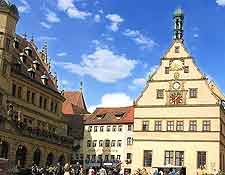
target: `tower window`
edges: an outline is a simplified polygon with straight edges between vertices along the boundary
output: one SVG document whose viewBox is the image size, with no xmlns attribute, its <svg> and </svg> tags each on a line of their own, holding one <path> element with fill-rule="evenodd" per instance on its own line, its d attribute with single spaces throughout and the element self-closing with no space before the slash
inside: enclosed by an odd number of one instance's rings
<svg viewBox="0 0 225 175">
<path fill-rule="evenodd" d="M 192 98 L 197 98 L 197 94 L 198 90 L 197 88 L 190 88 L 189 91 L 189 97 Z"/>
<path fill-rule="evenodd" d="M 180 53 L 180 48 L 181 47 L 177 46 L 175 48 L 175 53 Z"/>
<path fill-rule="evenodd" d="M 184 69 L 184 73 L 189 73 L 189 66 L 185 66 Z"/>
<path fill-rule="evenodd" d="M 164 90 L 162 89 L 157 89 L 157 99 L 163 99 L 164 97 Z"/>
<path fill-rule="evenodd" d="M 169 67 L 165 67 L 165 74 L 169 74 Z"/>
</svg>

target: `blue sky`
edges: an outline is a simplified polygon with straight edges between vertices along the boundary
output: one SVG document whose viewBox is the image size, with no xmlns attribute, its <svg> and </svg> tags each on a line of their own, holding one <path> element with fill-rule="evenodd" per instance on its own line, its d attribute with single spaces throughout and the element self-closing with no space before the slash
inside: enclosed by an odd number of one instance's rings
<svg viewBox="0 0 225 175">
<path fill-rule="evenodd" d="M 171 1 L 159 0 L 156 1 L 150 0 L 63 0 L 10 0 L 18 6 L 21 17 L 17 26 L 17 33 L 20 34 L 27 32 L 30 39 L 33 34 L 38 47 L 40 48 L 45 40 L 48 42 L 49 56 L 49 60 L 52 64 L 53 72 L 57 72 L 60 88 L 67 90 L 78 90 L 82 80 L 84 84 L 84 93 L 88 107 L 92 109 L 96 106 L 100 105 L 105 106 L 129 105 L 139 94 L 143 88 L 145 80 L 148 76 L 158 65 L 161 57 L 169 47 L 172 41 L 172 34 L 173 26 L 172 15 L 174 10 L 179 6 L 185 11 L 185 45 L 196 61 L 201 70 L 205 73 L 217 83 L 223 92 L 225 92 L 225 78 L 224 74 L 225 58 L 225 0 L 175 0 Z"/>
</svg>

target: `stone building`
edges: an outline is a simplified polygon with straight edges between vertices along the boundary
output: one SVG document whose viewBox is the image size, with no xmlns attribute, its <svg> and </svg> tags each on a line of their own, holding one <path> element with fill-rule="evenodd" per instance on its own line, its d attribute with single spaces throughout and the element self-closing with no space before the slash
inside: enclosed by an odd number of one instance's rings
<svg viewBox="0 0 225 175">
<path fill-rule="evenodd" d="M 63 163 L 69 161 L 72 151 L 73 138 L 67 136 L 67 126 L 61 111 L 64 100 L 63 94 L 57 89 L 57 77 L 51 73 L 47 55 L 47 45 L 40 52 L 36 46 L 34 40 L 28 41 L 26 36 L 20 36 L 15 33 L 17 23 L 19 19 L 19 14 L 15 5 L 9 3 L 4 0 L 0 0 L 0 157 L 9 159 L 10 167 L 20 166 L 21 168 L 31 166 L 33 162 L 41 166 L 49 165 L 59 161 Z"/>
<path fill-rule="evenodd" d="M 81 87 L 81 91 L 65 91 L 64 94 L 65 99 L 66 99 L 63 104 L 62 111 L 65 118 L 65 120 L 68 124 L 68 134 L 73 137 L 74 140 L 73 145 L 73 161 L 71 162 L 75 163 L 78 162 L 82 164 L 83 162 L 83 144 L 84 128 L 84 124 L 85 117 L 89 116 L 89 111 L 88 113 L 87 109 L 83 93 Z"/>
<path fill-rule="evenodd" d="M 84 122 L 84 128 L 83 151 L 85 160 L 84 162 L 85 168 L 92 167 L 98 167 L 103 166 L 114 167 L 119 166 L 123 169 L 128 169 L 126 170 L 131 171 L 132 155 L 132 149 L 131 149 L 133 142 L 133 119 L 134 109 L 131 105 L 131 107 L 106 108 L 98 108 L 89 116 L 88 116 Z"/>
<path fill-rule="evenodd" d="M 163 56 L 160 61 L 160 65 L 153 75 L 149 79 L 143 91 L 136 101 L 134 113 L 134 130 L 133 135 L 134 139 L 133 150 L 133 162 L 132 166 L 134 170 L 140 167 L 144 167 L 148 169 L 157 168 L 169 169 L 172 168 L 186 170 L 187 175 L 192 175 L 197 174 L 198 169 L 205 167 L 208 171 L 212 171 L 220 169 L 225 170 L 225 119 L 224 96 L 214 82 L 209 82 L 206 76 L 200 71 L 191 55 L 184 46 L 183 27 L 184 15 L 181 9 L 177 9 L 174 14 L 174 37 L 171 45 L 168 50 Z"/>
</svg>

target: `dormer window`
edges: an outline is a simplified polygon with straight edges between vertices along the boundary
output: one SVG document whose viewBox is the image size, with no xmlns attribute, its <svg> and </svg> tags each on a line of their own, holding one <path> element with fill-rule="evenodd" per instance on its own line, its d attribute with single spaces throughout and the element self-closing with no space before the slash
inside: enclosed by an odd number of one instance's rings
<svg viewBox="0 0 225 175">
<path fill-rule="evenodd" d="M 38 60 L 34 60 L 33 62 L 33 66 L 35 70 L 39 70 L 40 62 Z"/>
<path fill-rule="evenodd" d="M 181 47 L 177 46 L 175 48 L 175 53 L 180 53 L 180 48 Z"/>
<path fill-rule="evenodd" d="M 189 73 L 189 66 L 185 66 L 184 69 L 184 73 Z"/>
<path fill-rule="evenodd" d="M 96 117 L 99 119 L 103 119 L 104 118 L 106 114 L 98 114 Z"/>
<path fill-rule="evenodd" d="M 41 80 L 44 85 L 47 85 L 48 83 L 48 76 L 44 74 L 44 75 L 41 76 Z"/>
<path fill-rule="evenodd" d="M 30 75 L 30 77 L 34 79 L 35 77 L 35 72 L 34 68 L 30 68 L 26 71 L 28 71 Z"/>
<path fill-rule="evenodd" d="M 26 64 L 27 57 L 25 53 L 20 53 L 19 56 L 20 56 L 20 60 L 25 64 Z"/>
<path fill-rule="evenodd" d="M 123 117 L 125 113 L 123 112 L 116 112 L 115 115 L 118 120 L 122 118 Z"/>
<path fill-rule="evenodd" d="M 29 46 L 24 49 L 24 50 L 27 55 L 31 57 L 32 57 L 32 50 Z"/>
</svg>

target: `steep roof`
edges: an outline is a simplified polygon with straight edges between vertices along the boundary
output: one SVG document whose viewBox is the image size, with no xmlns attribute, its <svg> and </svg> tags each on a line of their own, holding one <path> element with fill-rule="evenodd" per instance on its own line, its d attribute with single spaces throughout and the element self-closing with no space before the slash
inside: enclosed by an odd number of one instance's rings
<svg viewBox="0 0 225 175">
<path fill-rule="evenodd" d="M 129 124 L 134 122 L 134 107 L 132 106 L 128 107 L 123 107 L 105 108 L 96 108 L 96 109 L 89 117 L 88 116 L 84 122 L 84 124 L 88 125 L 91 124 L 93 125 L 98 124 Z"/>
<path fill-rule="evenodd" d="M 86 106 L 85 99 L 84 101 L 83 93 L 80 91 L 67 91 L 63 93 L 66 100 L 64 102 L 62 107 L 62 111 L 65 116 L 73 115 L 78 114 L 83 114 L 88 113 Z"/>
</svg>

